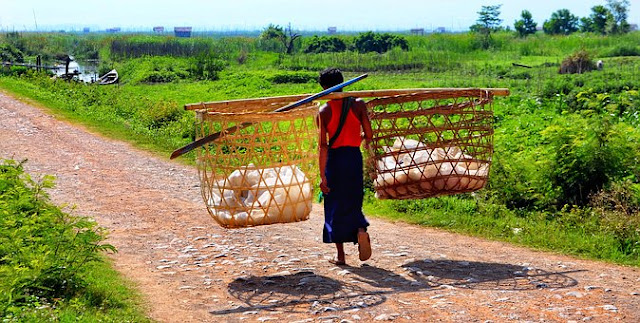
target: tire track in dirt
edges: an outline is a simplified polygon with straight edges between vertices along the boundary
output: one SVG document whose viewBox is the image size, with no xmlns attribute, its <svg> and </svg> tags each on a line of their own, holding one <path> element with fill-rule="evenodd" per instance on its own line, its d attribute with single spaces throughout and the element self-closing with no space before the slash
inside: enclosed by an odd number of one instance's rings
<svg viewBox="0 0 640 323">
<path fill-rule="evenodd" d="M 76 204 L 74 213 L 93 217 L 110 232 L 108 241 L 120 250 L 113 257 L 116 268 L 135 283 L 144 296 L 151 318 L 162 322 L 279 321 L 327 322 L 393 320 L 400 322 L 427 321 L 459 322 L 464 321 L 547 321 L 640 322 L 640 273 L 638 269 L 579 259 L 431 229 L 370 219 L 374 257 L 363 265 L 357 260 L 356 246 L 346 246 L 348 267 L 333 267 L 326 262 L 334 253 L 333 246 L 321 244 L 322 206 L 315 204 L 310 221 L 229 231 L 218 227 L 209 217 L 200 196 L 197 171 L 133 148 L 128 144 L 101 137 L 82 128 L 58 120 L 39 109 L 0 92 L 0 158 L 29 159 L 25 169 L 32 174 L 51 174 L 57 176 L 57 187 L 49 192 L 54 202 Z"/>
</svg>

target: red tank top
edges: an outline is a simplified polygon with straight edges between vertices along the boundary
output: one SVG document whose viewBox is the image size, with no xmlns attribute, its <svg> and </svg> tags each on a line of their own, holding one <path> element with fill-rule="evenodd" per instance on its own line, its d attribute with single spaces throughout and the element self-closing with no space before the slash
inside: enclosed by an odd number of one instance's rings
<svg viewBox="0 0 640 323">
<path fill-rule="evenodd" d="M 353 147 L 359 147 L 361 143 L 361 125 L 360 121 L 356 116 L 351 108 L 348 113 L 342 129 L 338 137 L 331 148 L 344 147 L 344 146 Z M 328 104 L 331 109 L 331 119 L 327 126 L 329 138 L 332 138 L 338 127 L 342 110 L 342 99 L 336 99 L 328 101 Z"/>
</svg>

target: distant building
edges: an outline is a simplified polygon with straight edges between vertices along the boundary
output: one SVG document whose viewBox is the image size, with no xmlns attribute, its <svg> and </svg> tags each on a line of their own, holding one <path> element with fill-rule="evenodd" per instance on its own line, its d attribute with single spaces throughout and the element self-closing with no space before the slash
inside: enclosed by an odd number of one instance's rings
<svg viewBox="0 0 640 323">
<path fill-rule="evenodd" d="M 106 29 L 106 32 L 109 33 L 116 33 L 121 31 L 121 28 L 119 27 L 113 27 L 115 28 L 110 28 Z"/>
<path fill-rule="evenodd" d="M 90 28 L 88 27 L 84 27 L 83 30 L 84 33 L 89 33 L 90 32 Z"/>
<path fill-rule="evenodd" d="M 174 27 L 174 33 L 176 37 L 183 37 L 187 38 L 191 37 L 192 27 Z"/>
<path fill-rule="evenodd" d="M 327 31 L 329 32 L 327 33 L 332 35 L 337 33 L 337 27 L 328 27 Z"/>
<path fill-rule="evenodd" d="M 444 27 L 437 27 L 434 32 L 439 33 L 446 33 L 446 28 Z"/>
<path fill-rule="evenodd" d="M 164 27 L 160 26 L 155 26 L 157 27 L 153 27 L 153 32 L 158 33 L 163 33 L 164 31 Z"/>
<path fill-rule="evenodd" d="M 412 28 L 414 29 L 410 29 L 411 34 L 420 35 L 424 35 L 424 28 Z"/>
<path fill-rule="evenodd" d="M 633 31 L 637 31 L 638 29 L 638 24 L 630 24 L 630 30 Z"/>
</svg>

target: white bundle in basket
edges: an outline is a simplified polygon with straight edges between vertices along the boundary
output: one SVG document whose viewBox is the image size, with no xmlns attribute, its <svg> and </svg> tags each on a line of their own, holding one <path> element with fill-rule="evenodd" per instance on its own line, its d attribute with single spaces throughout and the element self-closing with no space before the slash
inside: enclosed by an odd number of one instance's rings
<svg viewBox="0 0 640 323">
<path fill-rule="evenodd" d="M 416 140 L 397 137 L 392 147 L 382 147 L 387 154 L 377 162 L 378 175 L 373 184 L 378 188 L 391 187 L 384 191 L 392 197 L 406 194 L 410 191 L 416 193 L 421 191 L 466 190 L 480 189 L 485 183 L 489 167 L 488 163 L 479 163 L 471 156 L 464 153 L 459 147 L 451 146 L 441 148 L 429 149 L 422 143 Z"/>
<path fill-rule="evenodd" d="M 305 174 L 295 165 L 272 168 L 256 168 L 252 163 L 232 172 L 227 178 L 217 181 L 213 188 L 209 204 L 210 208 L 214 210 L 214 215 L 224 224 L 235 226 L 240 226 L 266 224 L 282 222 L 293 222 L 306 219 L 311 211 L 312 204 L 311 185 Z"/>
</svg>

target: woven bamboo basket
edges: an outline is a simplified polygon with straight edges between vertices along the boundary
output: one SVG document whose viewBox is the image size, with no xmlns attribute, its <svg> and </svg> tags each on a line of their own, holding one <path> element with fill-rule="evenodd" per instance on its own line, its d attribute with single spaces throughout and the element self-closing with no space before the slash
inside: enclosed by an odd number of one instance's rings
<svg viewBox="0 0 640 323">
<path fill-rule="evenodd" d="M 278 108 L 305 98 L 310 95 L 287 96 L 188 104 L 184 109 L 196 111 L 196 134 L 198 139 L 219 131 L 244 124 L 252 124 L 237 131 L 224 131 L 216 141 L 197 150 L 197 161 L 203 199 L 212 218 L 223 227 L 234 228 L 308 220 L 312 205 L 313 191 L 318 178 L 317 155 L 317 130 L 314 118 L 317 113 L 317 101 L 286 112 L 272 112 Z M 368 150 L 367 165 L 378 199 L 413 199 L 475 191 L 486 185 L 493 149 L 493 123 L 492 102 L 495 95 L 508 95 L 508 89 L 403 89 L 343 92 L 326 95 L 322 100 L 350 97 L 369 99 L 367 103 L 374 133 L 373 141 Z"/>
<path fill-rule="evenodd" d="M 201 184 L 201 192 L 209 213 L 218 224 L 226 228 L 236 228 L 261 225 L 302 221 L 308 219 L 312 205 L 313 188 L 317 177 L 317 130 L 314 118 L 317 113 L 317 106 L 311 103 L 287 112 L 274 113 L 271 104 L 266 104 L 259 99 L 243 100 L 242 104 L 228 104 L 234 101 L 189 105 L 186 109 L 195 109 L 197 138 L 201 138 L 216 132 L 244 124 L 251 124 L 236 131 L 224 131 L 216 141 L 197 150 L 197 163 Z M 279 107 L 291 102 L 282 102 Z"/>
<path fill-rule="evenodd" d="M 493 150 L 493 114 L 492 105 L 494 94 L 505 95 L 509 92 L 496 89 L 450 89 L 426 90 L 413 93 L 402 93 L 374 99 L 367 103 L 374 132 L 374 137 L 368 153 L 367 163 L 377 196 L 381 199 L 418 199 L 436 196 L 472 192 L 483 188 L 487 183 Z"/>
</svg>

